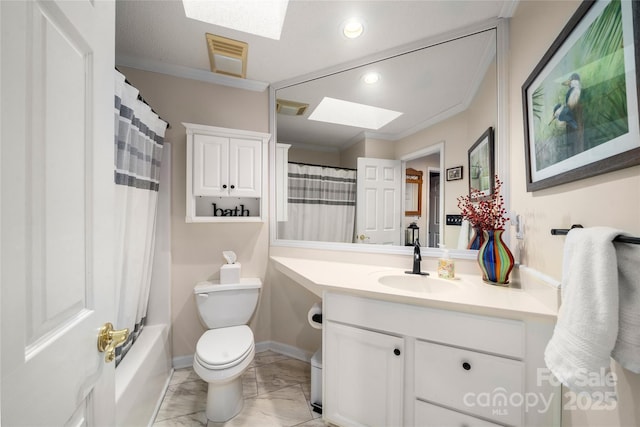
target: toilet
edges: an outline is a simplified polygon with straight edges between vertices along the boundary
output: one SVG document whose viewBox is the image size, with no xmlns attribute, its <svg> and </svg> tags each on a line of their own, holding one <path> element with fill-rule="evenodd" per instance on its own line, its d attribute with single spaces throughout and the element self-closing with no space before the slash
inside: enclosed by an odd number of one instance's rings
<svg viewBox="0 0 640 427">
<path fill-rule="evenodd" d="M 241 411 L 244 401 L 243 396 L 242 375 L 250 365 L 254 357 L 255 351 L 254 336 L 248 324 L 256 308 L 262 283 L 259 278 L 241 278 L 239 283 L 231 284 L 220 284 L 216 281 L 199 282 L 195 287 L 194 291 L 198 310 L 201 320 L 208 329 L 197 342 L 193 365 L 194 370 L 208 385 L 206 414 L 208 419 L 215 422 L 224 422 L 234 417 Z"/>
</svg>

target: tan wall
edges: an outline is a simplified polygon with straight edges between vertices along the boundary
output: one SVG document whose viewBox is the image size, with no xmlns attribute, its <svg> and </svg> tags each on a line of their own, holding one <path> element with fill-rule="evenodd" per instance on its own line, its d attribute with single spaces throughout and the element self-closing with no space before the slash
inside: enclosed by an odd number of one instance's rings
<svg viewBox="0 0 640 427">
<path fill-rule="evenodd" d="M 373 139 L 369 138 L 365 140 L 365 157 L 369 158 L 386 159 L 394 159 L 395 151 L 395 144 L 393 141 Z"/>
<path fill-rule="evenodd" d="M 631 168 L 531 193 L 526 192 L 523 115 L 521 104 L 521 86 L 527 78 L 580 3 L 576 1 L 552 2 L 521 1 L 511 24 L 510 55 L 510 130 L 511 152 L 511 196 L 512 210 L 525 216 L 525 237 L 522 254 L 522 263 L 556 279 L 561 279 L 564 238 L 551 236 L 549 232 L 550 228 L 566 228 L 572 224 L 579 223 L 585 226 L 607 225 L 627 230 L 635 235 L 640 235 L 640 167 Z M 620 383 L 617 389 L 621 392 L 616 410 L 563 411 L 563 426 L 640 426 L 640 375 L 623 370 L 616 364 L 616 371 Z"/>
<path fill-rule="evenodd" d="M 346 168 L 357 169 L 357 157 L 365 157 L 366 151 L 366 142 L 363 138 L 363 140 L 356 143 L 352 145 L 346 149 L 340 152 L 340 166 Z"/>
<path fill-rule="evenodd" d="M 186 132 L 181 123 L 186 122 L 262 132 L 268 132 L 268 92 L 258 93 L 127 68 L 119 69 L 161 116 L 173 126 L 166 132 L 166 140 L 172 142 L 172 203 L 171 207 L 172 247 L 172 289 L 173 357 L 192 355 L 195 351 L 195 344 L 205 330 L 199 321 L 192 289 L 197 282 L 219 277 L 219 269 L 223 262 L 222 250 L 235 250 L 243 269 L 242 277 L 265 277 L 268 258 L 268 223 L 227 224 L 185 224 L 186 202 Z M 269 286 L 265 282 L 258 312 L 251 325 L 257 341 L 270 340 L 270 309 Z"/>
<path fill-rule="evenodd" d="M 330 152 L 305 149 L 292 146 L 288 153 L 290 162 L 306 163 L 308 164 L 328 166 L 340 167 L 340 153 L 337 151 Z"/>
</svg>

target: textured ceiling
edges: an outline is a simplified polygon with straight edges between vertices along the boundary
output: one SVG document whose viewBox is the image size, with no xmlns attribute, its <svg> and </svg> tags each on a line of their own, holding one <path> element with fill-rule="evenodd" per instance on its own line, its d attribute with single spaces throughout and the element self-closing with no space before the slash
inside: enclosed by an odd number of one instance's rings
<svg viewBox="0 0 640 427">
<path fill-rule="evenodd" d="M 273 40 L 204 23 L 186 18 L 181 1 L 118 0 L 116 10 L 116 64 L 181 76 L 215 81 L 220 78 L 209 71 L 209 61 L 205 37 L 207 32 L 249 43 L 247 82 L 263 83 L 257 90 L 262 90 L 269 84 L 284 81 L 363 58 L 445 34 L 499 17 L 511 17 L 518 0 L 435 0 L 393 1 L 378 0 L 360 1 L 290 0 L 280 40 Z M 382 133 L 398 134 L 442 116 L 454 105 L 464 104 L 478 77 L 477 73 L 486 70 L 487 62 L 481 56 L 488 53 L 486 37 L 459 44 L 451 49 L 439 49 L 448 59 L 440 59 L 431 52 L 393 61 L 394 66 L 412 70 L 422 75 L 423 79 L 384 77 L 376 93 L 369 95 L 373 105 L 405 112 L 402 131 L 398 122 L 395 128 L 381 129 Z M 335 76 L 330 83 L 335 97 L 356 102 L 366 102 L 366 96 L 354 94 L 350 81 L 359 76 L 355 70 L 343 80 Z M 365 26 L 364 35 L 351 41 L 341 34 L 341 24 L 353 17 L 361 17 Z M 327 85 L 316 84 L 305 88 L 299 88 L 311 102 L 292 96 L 293 100 L 314 103 L 313 99 L 329 95 Z M 419 108 L 401 102 L 406 90 L 425 100 Z M 346 135 L 343 131 L 330 145 L 344 146 Z M 297 132 L 307 132 L 306 143 L 316 143 L 314 134 L 300 128 Z M 300 139 L 294 133 L 296 126 L 292 126 L 286 140 Z M 390 62 L 379 66 L 384 70 L 390 69 Z M 277 132 L 286 134 L 286 129 L 279 126 Z M 225 78 L 232 84 L 238 79 Z M 327 128 L 316 132 L 333 132 Z M 427 105 L 429 111 L 420 110 Z"/>
</svg>

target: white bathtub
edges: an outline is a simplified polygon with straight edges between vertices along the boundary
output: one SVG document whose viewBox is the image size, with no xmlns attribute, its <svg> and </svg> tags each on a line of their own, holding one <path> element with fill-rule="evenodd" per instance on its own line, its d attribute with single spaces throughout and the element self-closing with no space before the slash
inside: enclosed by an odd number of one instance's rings
<svg viewBox="0 0 640 427">
<path fill-rule="evenodd" d="M 116 419 L 118 427 L 142 427 L 152 424 L 169 382 L 172 372 L 168 325 L 145 326 L 141 334 L 116 370 L 115 386 L 116 394 Z"/>
</svg>

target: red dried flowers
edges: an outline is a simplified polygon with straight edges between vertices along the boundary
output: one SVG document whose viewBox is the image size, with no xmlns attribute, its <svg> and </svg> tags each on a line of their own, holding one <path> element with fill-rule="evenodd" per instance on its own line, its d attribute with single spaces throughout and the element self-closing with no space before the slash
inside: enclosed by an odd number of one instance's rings
<svg viewBox="0 0 640 427">
<path fill-rule="evenodd" d="M 509 218 L 505 216 L 506 210 L 504 207 L 504 200 L 500 192 L 503 183 L 499 180 L 497 174 L 495 177 L 495 191 L 489 196 L 484 196 L 481 191 L 475 189 L 471 189 L 471 195 L 463 196 L 457 198 L 458 204 L 462 217 L 470 222 L 473 227 L 477 227 L 483 230 L 489 230 L 504 229 L 505 225 Z"/>
</svg>

